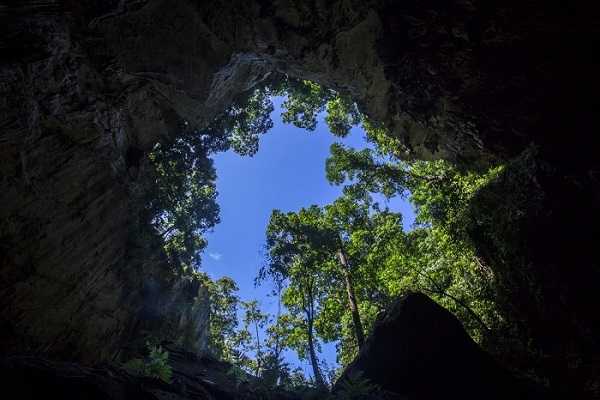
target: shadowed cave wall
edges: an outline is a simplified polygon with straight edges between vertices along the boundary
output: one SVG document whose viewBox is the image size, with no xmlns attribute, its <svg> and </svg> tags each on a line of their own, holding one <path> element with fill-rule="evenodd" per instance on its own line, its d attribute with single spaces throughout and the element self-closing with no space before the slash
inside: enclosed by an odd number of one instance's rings
<svg viewBox="0 0 600 400">
<path fill-rule="evenodd" d="M 507 161 L 504 175 L 477 195 L 469 231 L 479 253 L 498 277 L 503 306 L 518 326 L 518 334 L 539 356 L 533 361 L 505 358 L 518 369 L 535 368 L 552 386 L 598 391 L 599 377 L 598 250 L 600 203 L 598 147 L 595 141 L 598 79 L 598 14 L 584 3 L 500 1 L 202 1 L 118 1 L 19 2 L 0 7 L 0 260 L 1 352 L 29 352 L 88 362 L 116 358 L 139 331 L 198 332 L 191 340 L 199 352 L 205 345 L 205 296 L 201 287 L 167 274 L 155 241 L 139 239 L 148 228 L 140 222 L 138 193 L 144 182 L 144 154 L 163 137 L 177 135 L 182 120 L 202 129 L 235 98 L 277 72 L 311 80 L 351 95 L 370 118 L 384 124 L 392 136 L 401 139 L 406 156 L 424 159 L 446 158 L 470 169 Z"/>
</svg>

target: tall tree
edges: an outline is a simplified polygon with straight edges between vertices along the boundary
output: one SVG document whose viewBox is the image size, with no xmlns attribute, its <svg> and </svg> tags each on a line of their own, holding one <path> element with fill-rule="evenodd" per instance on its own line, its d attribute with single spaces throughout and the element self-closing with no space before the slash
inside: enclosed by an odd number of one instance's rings
<svg viewBox="0 0 600 400">
<path fill-rule="evenodd" d="M 267 352 L 264 357 L 264 367 L 261 376 L 267 385 L 272 386 L 282 384 L 289 374 L 289 364 L 283 360 L 283 352 L 286 347 L 287 332 L 284 325 L 283 320 L 282 306 L 283 282 L 276 280 L 272 294 L 277 300 L 277 310 L 273 320 L 266 330 L 266 344 Z"/>
<path fill-rule="evenodd" d="M 320 369 L 317 353 L 315 331 L 314 326 L 318 311 L 318 298 L 320 294 L 319 283 L 309 261 L 298 258 L 293 264 L 291 271 L 292 284 L 287 289 L 285 295 L 285 304 L 293 314 L 299 308 L 305 315 L 304 323 L 308 353 L 317 386 L 324 386 L 325 382 Z"/>
<path fill-rule="evenodd" d="M 253 368 L 256 376 L 260 376 L 263 365 L 262 365 L 264 356 L 261 344 L 261 333 L 265 327 L 268 321 L 268 316 L 261 311 L 257 300 L 250 300 L 252 301 L 242 302 L 242 307 L 244 311 L 244 315 L 243 319 L 244 325 L 244 329 L 249 332 L 249 333 L 252 338 L 252 345 L 248 347 L 254 354 Z"/>
<path fill-rule="evenodd" d="M 406 162 L 399 160 L 375 130 L 371 130 L 370 138 L 375 142 L 376 149 L 355 150 L 338 145 L 331 146 L 331 155 L 326 162 L 327 178 L 334 184 L 347 184 L 345 192 L 377 192 L 389 197 L 408 195 L 417 210 L 416 221 L 419 227 L 398 244 L 395 251 L 384 253 L 379 262 L 387 266 L 381 270 L 389 278 L 382 283 L 389 295 L 399 294 L 408 290 L 419 290 L 425 292 L 457 314 L 476 339 L 481 342 L 492 333 L 491 326 L 501 330 L 502 323 L 499 318 L 499 311 L 494 304 L 494 276 L 474 253 L 467 232 L 474 222 L 469 216 L 469 204 L 474 194 L 501 171 L 502 167 L 495 167 L 483 172 L 463 171 L 443 161 L 422 161 Z"/>
<path fill-rule="evenodd" d="M 235 348 L 238 340 L 237 336 L 238 319 L 237 314 L 240 300 L 237 294 L 238 287 L 234 280 L 228 277 L 223 277 L 214 282 L 207 280 L 209 286 L 210 304 L 210 345 L 211 349 L 217 357 L 230 361 L 234 361 L 235 355 Z"/>
<path fill-rule="evenodd" d="M 345 289 L 346 307 L 350 314 L 356 345 L 360 348 L 364 343 L 364 329 L 360 313 L 359 297 L 356 292 L 354 277 L 369 252 L 369 246 L 373 239 L 369 234 L 375 227 L 371 213 L 374 209 L 370 197 L 364 194 L 361 198 L 354 195 L 346 195 L 322 209 L 317 206 L 302 209 L 297 213 L 290 212 L 286 214 L 276 211 L 272 215 L 268 230 L 268 245 L 271 257 L 270 272 L 276 272 L 281 265 L 292 261 L 305 260 L 308 254 L 318 255 L 318 260 L 312 274 L 329 283 L 322 290 L 324 294 L 320 297 L 324 302 L 330 297 L 339 298 L 339 286 L 334 283 L 338 280 Z M 332 328 L 323 328 L 323 332 L 330 332 L 324 336 L 333 340 Z M 286 273 L 288 281 L 295 284 L 294 279 L 300 279 Z M 325 327 L 327 323 L 320 324 Z"/>
<path fill-rule="evenodd" d="M 359 202 L 357 199 L 346 196 L 342 196 L 331 204 L 325 207 L 325 214 L 323 220 L 331 238 L 330 245 L 334 250 L 340 265 L 340 270 L 343 277 L 347 293 L 348 305 L 352 318 L 355 336 L 358 347 L 361 348 L 364 343 L 364 331 L 360 315 L 358 302 L 353 281 L 353 269 L 348 252 L 348 245 L 352 238 L 353 232 L 358 229 L 362 229 L 369 224 L 369 209 L 370 203 L 367 197 L 363 198 L 364 202 Z"/>
<path fill-rule="evenodd" d="M 306 350 L 304 353 L 298 343 L 294 346 L 301 354 L 305 353 L 310 360 L 317 385 L 323 386 L 325 382 L 319 368 L 314 324 L 318 314 L 320 302 L 324 294 L 328 277 L 325 270 L 321 268 L 330 256 L 319 243 L 323 238 L 318 223 L 322 215 L 318 206 L 302 210 L 298 213 L 289 213 L 285 214 L 277 210 L 273 211 L 267 230 L 267 247 L 269 251 L 269 263 L 261 270 L 259 278 L 269 278 L 287 284 L 283 297 L 284 304 L 293 315 L 302 315 L 301 323 L 306 341 Z"/>
</svg>

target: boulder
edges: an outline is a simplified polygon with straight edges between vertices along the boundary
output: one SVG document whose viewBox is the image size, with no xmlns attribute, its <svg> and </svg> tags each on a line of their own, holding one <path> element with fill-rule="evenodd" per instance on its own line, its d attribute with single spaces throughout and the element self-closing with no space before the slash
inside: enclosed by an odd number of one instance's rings
<svg viewBox="0 0 600 400">
<path fill-rule="evenodd" d="M 345 370 L 334 387 L 334 391 L 339 391 L 343 381 L 359 376 L 378 386 L 385 391 L 400 395 L 407 399 L 514 399 L 540 399 L 547 398 L 544 390 L 514 376 L 498 364 L 472 340 L 456 317 L 423 294 L 413 293 L 401 297 L 386 314 L 377 321 L 372 333 L 357 357 Z"/>
</svg>

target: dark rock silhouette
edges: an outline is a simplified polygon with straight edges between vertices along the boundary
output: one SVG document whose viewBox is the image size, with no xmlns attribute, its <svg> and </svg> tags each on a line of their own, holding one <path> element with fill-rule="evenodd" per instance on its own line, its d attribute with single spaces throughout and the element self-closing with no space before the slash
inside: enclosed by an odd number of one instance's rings
<svg viewBox="0 0 600 400">
<path fill-rule="evenodd" d="M 366 379 L 385 391 L 400 395 L 404 399 L 437 399 L 442 398 L 459 399 L 546 399 L 550 396 L 540 387 L 524 379 L 518 379 L 495 361 L 472 340 L 457 319 L 453 315 L 423 294 L 415 293 L 401 297 L 386 314 L 377 321 L 371 335 L 357 357 L 344 371 L 337 382 L 333 392 L 339 391 L 344 381 L 350 379 Z"/>
<path fill-rule="evenodd" d="M 173 370 L 173 375 L 170 384 L 157 379 L 135 375 L 114 365 L 102 364 L 92 367 L 72 363 L 52 361 L 38 357 L 26 356 L 16 356 L 0 359 L 0 372 L 3 377 L 6 393 L 17 395 L 19 399 L 29 399 L 50 398 L 54 399 L 133 400 L 170 399 L 175 400 L 194 399 L 217 400 L 233 400 L 238 399 L 259 400 L 264 398 L 266 389 L 253 381 L 240 382 L 229 372 L 231 365 L 208 358 L 200 358 L 194 354 L 172 346 L 167 346 L 169 353 L 169 362 Z M 278 389 L 269 389 L 269 399 L 278 400 L 296 400 L 292 394 Z"/>
</svg>

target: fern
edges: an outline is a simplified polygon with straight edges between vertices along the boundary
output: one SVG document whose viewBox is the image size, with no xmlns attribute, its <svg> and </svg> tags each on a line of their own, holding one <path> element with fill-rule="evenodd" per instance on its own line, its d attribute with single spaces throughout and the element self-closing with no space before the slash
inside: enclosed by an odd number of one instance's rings
<svg viewBox="0 0 600 400">
<path fill-rule="evenodd" d="M 170 382 L 172 375 L 172 370 L 168 362 L 169 353 L 160 346 L 154 346 L 150 350 L 149 360 L 147 364 L 147 375 L 153 377 L 160 379 L 168 383 Z"/>
<path fill-rule="evenodd" d="M 149 353 L 148 357 L 145 359 L 136 358 L 129 361 L 124 364 L 123 367 L 135 375 L 146 376 L 156 378 L 168 383 L 170 383 L 172 375 L 172 369 L 168 363 L 168 359 L 169 355 L 168 351 L 163 349 L 160 345 L 153 345 L 148 342 L 146 343 Z"/>
</svg>

